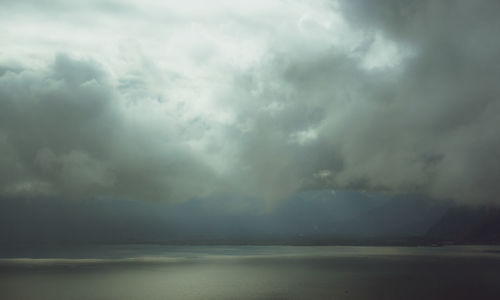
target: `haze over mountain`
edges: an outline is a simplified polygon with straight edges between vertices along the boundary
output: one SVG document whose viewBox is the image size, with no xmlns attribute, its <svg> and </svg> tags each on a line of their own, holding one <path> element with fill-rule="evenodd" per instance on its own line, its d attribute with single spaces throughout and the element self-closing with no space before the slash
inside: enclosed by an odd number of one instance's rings
<svg viewBox="0 0 500 300">
<path fill-rule="evenodd" d="M 309 244 L 416 244 L 485 242 L 490 243 L 498 242 L 499 215 L 496 209 L 461 207 L 451 203 L 438 202 L 419 196 L 409 196 L 399 197 L 344 191 L 333 194 L 328 190 L 298 193 L 271 209 L 257 206 L 255 200 L 253 209 L 234 205 L 247 203 L 248 199 L 196 199 L 176 204 L 155 203 L 126 200 L 90 200 L 76 203 L 49 199 L 39 199 L 35 202 L 16 199 L 4 200 L 0 206 L 0 243 L 6 245 L 30 243 L 55 244 L 81 243 L 154 243 L 177 244 Z"/>
</svg>

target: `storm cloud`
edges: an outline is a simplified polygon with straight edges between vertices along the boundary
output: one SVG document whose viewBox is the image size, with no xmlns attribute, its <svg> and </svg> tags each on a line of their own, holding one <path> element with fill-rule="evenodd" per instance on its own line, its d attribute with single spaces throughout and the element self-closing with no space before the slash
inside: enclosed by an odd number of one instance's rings
<svg viewBox="0 0 500 300">
<path fill-rule="evenodd" d="M 33 1 L 3 1 L 0 37 L 4 46 L 0 54 L 0 190 L 3 196 L 51 196 L 66 198 L 122 197 L 147 200 L 179 201 L 195 197 L 240 196 L 275 201 L 301 190 L 330 188 L 426 194 L 431 197 L 478 203 L 498 201 L 500 173 L 500 138 L 499 69 L 498 4 L 494 1 L 343 1 L 275 1 L 249 4 L 237 1 L 168 3 L 129 1 L 117 3 L 100 1 L 63 3 L 57 2 L 42 6 Z"/>
<path fill-rule="evenodd" d="M 0 79 L 1 103 L 1 124 L 2 174 L 1 187 L 4 194 L 14 196 L 62 196 L 66 198 L 109 196 L 140 198 L 153 200 L 183 198 L 187 189 L 192 193 L 203 195 L 213 177 L 202 161 L 179 141 L 173 143 L 169 141 L 176 138 L 169 128 L 163 129 L 149 120 L 146 122 L 128 115 L 128 110 L 141 109 L 133 104 L 131 108 L 120 106 L 117 92 L 109 82 L 107 75 L 96 62 L 73 59 L 65 55 L 57 55 L 54 61 L 41 70 L 26 70 L 7 71 Z"/>
</svg>

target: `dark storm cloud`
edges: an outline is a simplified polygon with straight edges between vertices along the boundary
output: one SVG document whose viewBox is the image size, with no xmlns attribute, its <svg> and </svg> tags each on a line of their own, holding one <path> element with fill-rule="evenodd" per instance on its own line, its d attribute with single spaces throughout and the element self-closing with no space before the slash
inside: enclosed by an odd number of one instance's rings
<svg viewBox="0 0 500 300">
<path fill-rule="evenodd" d="M 494 62 L 499 59 L 500 40 L 495 32 L 500 23 L 494 12 L 499 8 L 496 1 L 352 1 L 343 3 L 348 19 L 359 20 L 360 25 L 370 29 L 377 25 L 386 34 L 400 43 L 411 47 L 414 54 L 405 64 L 392 81 L 368 90 L 369 95 L 364 95 L 366 102 L 375 103 L 375 108 L 368 113 L 352 114 L 351 120 L 354 131 L 347 130 L 347 138 L 342 147 L 347 157 L 346 169 L 352 164 L 356 169 L 348 174 L 366 179 L 369 186 L 383 186 L 407 189 L 413 186 L 437 196 L 470 201 L 498 201 L 498 188 L 496 183 L 500 178 L 499 156 L 500 152 L 500 138 L 495 132 L 500 124 L 498 116 L 500 112 L 498 81 L 500 77 L 500 69 Z M 374 76 L 381 77 L 376 71 Z"/>
<path fill-rule="evenodd" d="M 173 201 L 185 198 L 187 189 L 202 195 L 208 187 L 204 185 L 211 180 L 210 172 L 187 149 L 168 143 L 169 135 L 163 133 L 161 128 L 143 128 L 141 124 L 127 119 L 120 112 L 119 101 L 107 75 L 98 63 L 88 60 L 78 60 L 65 55 L 58 55 L 48 69 L 36 70 L 24 69 L 4 72 L 0 79 L 0 142 L 1 156 L 0 189 L 3 194 L 24 195 L 55 195 L 67 198 L 114 196 Z"/>
<path fill-rule="evenodd" d="M 427 194 L 433 197 L 470 201 L 497 201 L 497 183 L 500 179 L 499 90 L 500 69 L 496 63 L 500 56 L 498 5 L 495 1 L 359 1 L 332 2 L 329 12 L 320 1 L 309 6 L 298 2 L 276 13 L 280 6 L 259 3 L 248 7 L 248 12 L 236 14 L 231 5 L 202 6 L 206 15 L 180 4 L 158 5 L 127 2 L 129 7 L 142 7 L 134 17 L 125 18 L 119 13 L 109 15 L 102 2 L 91 2 L 101 13 L 95 24 L 85 27 L 92 10 L 82 10 L 80 18 L 61 18 L 67 29 L 42 16 L 34 17 L 9 1 L 2 2 L 23 16 L 18 34 L 5 29 L 5 40 L 11 44 L 1 58 L 19 62 L 0 65 L 0 187 L 4 194 L 54 194 L 68 196 L 124 196 L 133 198 L 174 200 L 201 196 L 234 195 L 272 200 L 282 199 L 300 189 L 341 188 Z M 48 57 L 60 49 L 84 58 L 95 52 L 93 60 L 81 60 L 59 55 L 52 64 L 46 61 Z M 54 36 L 41 34 L 36 25 L 46 31 L 54 30 Z M 80 4 L 67 9 L 80 15 Z"/>
<path fill-rule="evenodd" d="M 273 78 L 282 88 L 277 94 L 273 87 L 276 83 L 267 83 L 268 94 L 263 94 L 263 98 L 277 100 L 276 106 L 283 108 L 274 113 L 263 114 L 256 108 L 256 127 L 249 141 L 265 146 L 245 156 L 255 165 L 263 165 L 262 172 L 276 178 L 287 177 L 286 182 L 305 182 L 314 178 L 335 188 L 351 188 L 405 192 L 423 192 L 439 198 L 450 198 L 463 201 L 497 202 L 499 192 L 497 183 L 500 179 L 500 137 L 497 133 L 500 123 L 499 85 L 500 69 L 495 62 L 499 59 L 500 41 L 496 32 L 500 22 L 494 13 L 499 5 L 494 1 L 342 1 L 340 8 L 352 26 L 364 32 L 367 46 L 352 51 L 369 51 L 378 34 L 394 41 L 408 54 L 398 66 L 365 69 L 356 56 L 332 50 L 317 56 L 274 60 L 275 68 L 271 71 L 280 74 Z M 316 137 L 303 145 L 289 142 L 291 136 L 309 128 L 316 128 Z"/>
</svg>

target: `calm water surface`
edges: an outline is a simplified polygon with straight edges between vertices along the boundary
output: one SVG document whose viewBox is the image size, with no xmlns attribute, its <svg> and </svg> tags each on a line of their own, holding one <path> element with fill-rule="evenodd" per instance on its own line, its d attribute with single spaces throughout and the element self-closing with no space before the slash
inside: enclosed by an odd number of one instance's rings
<svg viewBox="0 0 500 300">
<path fill-rule="evenodd" d="M 230 247 L 221 246 L 199 247 L 125 245 L 121 246 L 65 247 L 0 247 L 0 299 L 236 299 L 500 299 L 500 248 L 488 246 L 412 247 L 348 247 L 242 246 Z"/>
</svg>

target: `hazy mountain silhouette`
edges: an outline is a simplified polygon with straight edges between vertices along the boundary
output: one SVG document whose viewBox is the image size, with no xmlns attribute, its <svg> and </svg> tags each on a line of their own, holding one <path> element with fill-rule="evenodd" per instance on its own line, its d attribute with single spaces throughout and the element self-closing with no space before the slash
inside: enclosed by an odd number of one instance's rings
<svg viewBox="0 0 500 300">
<path fill-rule="evenodd" d="M 432 226 L 427 233 L 427 237 L 438 240 L 459 243 L 472 243 L 481 244 L 500 243 L 500 208 L 483 206 L 477 207 L 460 206 L 450 208 L 443 216 L 443 217 Z"/>
<path fill-rule="evenodd" d="M 436 201 L 416 195 L 397 196 L 368 194 L 351 191 L 332 192 L 327 190 L 301 192 L 269 208 L 261 205 L 253 199 L 194 199 L 173 205 L 164 203 L 122 200 L 92 200 L 75 202 L 49 199 L 38 199 L 34 201 L 23 199 L 3 199 L 0 203 L 0 243 L 140 243 L 251 244 L 324 243 L 328 244 L 345 243 L 399 243 L 415 237 L 422 242 L 446 241 L 456 243 L 500 243 L 500 209 L 489 208 L 458 207 L 448 202 Z"/>
</svg>

